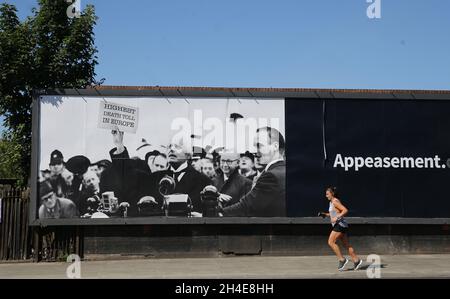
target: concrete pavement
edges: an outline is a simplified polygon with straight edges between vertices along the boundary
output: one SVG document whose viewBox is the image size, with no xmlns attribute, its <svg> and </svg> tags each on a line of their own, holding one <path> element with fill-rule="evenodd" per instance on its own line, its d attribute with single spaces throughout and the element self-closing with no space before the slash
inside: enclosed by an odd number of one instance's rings
<svg viewBox="0 0 450 299">
<path fill-rule="evenodd" d="M 237 279 L 308 278 L 367 278 L 367 267 L 371 264 L 366 261 L 366 256 L 361 256 L 365 261 L 365 265 L 362 270 L 357 271 L 349 270 L 341 272 L 337 272 L 337 262 L 334 256 L 226 256 L 217 258 L 157 258 L 92 261 L 83 261 L 80 266 L 82 278 L 162 278 L 185 279 L 205 279 L 209 278 L 232 279 Z M 388 255 L 380 256 L 380 262 L 373 265 L 378 267 L 381 278 L 450 278 L 450 254 L 438 254 L 434 255 Z M 43 263 L 0 263 L 0 278 L 66 278 L 66 270 L 70 263 Z M 370 273 L 376 273 L 376 268 L 369 268 Z M 346 269 L 351 269 L 353 265 L 349 263 Z"/>
</svg>

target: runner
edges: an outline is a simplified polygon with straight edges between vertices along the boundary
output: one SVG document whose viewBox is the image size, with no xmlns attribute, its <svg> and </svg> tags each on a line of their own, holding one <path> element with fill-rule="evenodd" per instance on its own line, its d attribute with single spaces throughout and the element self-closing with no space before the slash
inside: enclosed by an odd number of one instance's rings
<svg viewBox="0 0 450 299">
<path fill-rule="evenodd" d="M 343 271 L 349 260 L 343 256 L 338 245 L 336 244 L 337 240 L 341 240 L 342 243 L 347 250 L 354 264 L 354 270 L 358 270 L 362 264 L 362 260 L 358 258 L 353 248 L 350 244 L 347 235 L 348 225 L 344 218 L 344 216 L 348 213 L 348 209 L 343 205 L 337 197 L 337 191 L 336 187 L 328 187 L 326 190 L 326 196 L 329 201 L 329 213 L 321 212 L 320 211 L 319 216 L 326 217 L 330 217 L 331 222 L 332 226 L 332 230 L 329 236 L 328 243 L 338 258 L 339 259 L 338 268 L 339 271 Z"/>
</svg>

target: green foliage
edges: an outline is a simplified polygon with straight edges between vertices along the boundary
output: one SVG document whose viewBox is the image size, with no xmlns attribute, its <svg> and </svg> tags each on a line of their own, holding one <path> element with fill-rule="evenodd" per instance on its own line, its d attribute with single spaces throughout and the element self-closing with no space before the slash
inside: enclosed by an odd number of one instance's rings
<svg viewBox="0 0 450 299">
<path fill-rule="evenodd" d="M 16 168 L 17 163 L 19 163 L 20 159 L 20 145 L 11 141 L 4 139 L 0 139 L 0 157 L 3 157 L 0 160 L 0 178 L 14 178 L 18 177 L 18 172 Z"/>
<path fill-rule="evenodd" d="M 16 6 L 5 3 L 0 4 L 0 114 L 5 117 L 4 124 L 7 130 L 3 137 L 2 147 L 12 147 L 0 151 L 2 162 L 0 168 L 6 165 L 15 165 L 11 174 L 8 169 L 0 169 L 0 176 L 7 175 L 15 177 L 26 183 L 30 172 L 31 148 L 31 111 L 33 91 L 37 89 L 68 88 L 83 88 L 95 82 L 95 67 L 97 61 L 93 30 L 97 20 L 93 6 L 87 6 L 79 18 L 70 19 L 67 15 L 68 3 L 64 0 L 38 0 L 39 9 L 34 9 L 31 16 L 22 21 L 18 20 Z"/>
</svg>

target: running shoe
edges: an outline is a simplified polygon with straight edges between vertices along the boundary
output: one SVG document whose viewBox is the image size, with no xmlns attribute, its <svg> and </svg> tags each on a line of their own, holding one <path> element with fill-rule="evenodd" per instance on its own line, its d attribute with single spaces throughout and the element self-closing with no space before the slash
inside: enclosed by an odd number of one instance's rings
<svg viewBox="0 0 450 299">
<path fill-rule="evenodd" d="M 349 262 L 348 259 L 345 258 L 344 260 L 340 261 L 339 260 L 338 269 L 339 271 L 343 271 L 348 262 Z"/>
<path fill-rule="evenodd" d="M 359 270 L 362 265 L 363 262 L 360 258 L 358 261 L 354 262 L 354 270 Z"/>
</svg>

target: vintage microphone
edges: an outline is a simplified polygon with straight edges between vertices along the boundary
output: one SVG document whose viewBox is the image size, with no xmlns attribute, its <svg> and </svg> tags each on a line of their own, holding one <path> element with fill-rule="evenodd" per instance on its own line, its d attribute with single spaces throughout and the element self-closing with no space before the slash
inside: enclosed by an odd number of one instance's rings
<svg viewBox="0 0 450 299">
<path fill-rule="evenodd" d="M 166 196 L 173 193 L 176 187 L 176 182 L 174 178 L 168 175 L 166 175 L 160 180 L 159 185 L 159 192 L 162 196 Z"/>
<path fill-rule="evenodd" d="M 190 199 L 188 194 L 174 194 L 176 186 L 176 182 L 174 178 L 166 174 L 159 182 L 159 193 L 163 196 L 164 200 L 163 206 L 165 211 L 165 216 L 190 216 L 193 207 Z"/>
<path fill-rule="evenodd" d="M 219 215 L 219 195 L 220 195 L 216 187 L 212 185 L 209 185 L 204 187 L 204 188 L 200 194 L 202 206 L 202 216 L 205 217 L 218 217 Z"/>
</svg>

